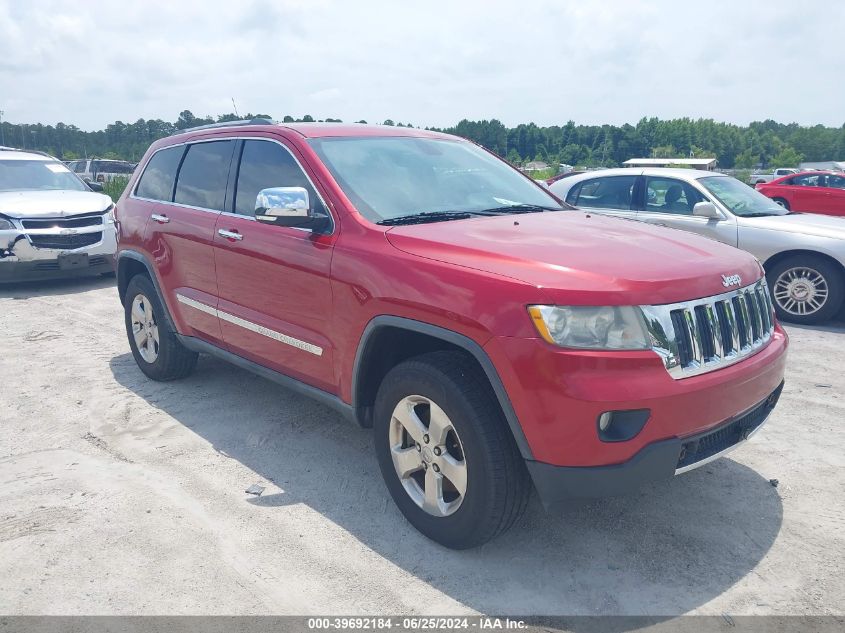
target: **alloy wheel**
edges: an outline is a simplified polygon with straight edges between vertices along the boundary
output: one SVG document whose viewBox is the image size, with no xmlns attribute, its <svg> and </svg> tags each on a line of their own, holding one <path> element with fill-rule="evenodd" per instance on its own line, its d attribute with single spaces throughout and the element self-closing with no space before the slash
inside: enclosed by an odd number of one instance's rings
<svg viewBox="0 0 845 633">
<path fill-rule="evenodd" d="M 139 353 L 145 362 L 152 364 L 158 359 L 160 341 L 158 328 L 150 300 L 144 294 L 137 294 L 133 300 L 131 311 L 132 333 Z"/>
<path fill-rule="evenodd" d="M 462 443 L 449 417 L 437 404 L 425 396 L 412 395 L 402 399 L 394 408 L 389 427 L 389 441 L 393 465 L 403 487 L 415 504 L 432 516 L 445 517 L 456 512 L 465 498 L 467 486 L 467 467 Z"/>
<path fill-rule="evenodd" d="M 820 310 L 828 300 L 829 292 L 828 282 L 822 274 L 810 267 L 793 267 L 782 272 L 773 285 L 773 292 L 774 298 L 779 307 L 789 314 L 797 316 L 805 316 L 814 314 Z"/>
</svg>

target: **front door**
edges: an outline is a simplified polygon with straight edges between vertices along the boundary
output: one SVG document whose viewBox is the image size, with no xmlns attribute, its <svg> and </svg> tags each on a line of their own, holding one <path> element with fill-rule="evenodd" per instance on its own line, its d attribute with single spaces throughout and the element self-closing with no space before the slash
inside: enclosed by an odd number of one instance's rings
<svg viewBox="0 0 845 633">
<path fill-rule="evenodd" d="M 253 218 L 257 194 L 262 189 L 276 187 L 304 187 L 309 193 L 312 209 L 328 214 L 327 209 L 291 151 L 279 142 L 268 140 L 241 140 L 238 150 L 240 156 L 232 207 L 218 219 L 214 239 L 219 298 L 218 311 L 225 344 L 233 353 L 325 390 L 335 391 L 331 341 L 329 337 L 332 302 L 330 277 L 333 237 L 304 230 L 259 223 Z"/>
<path fill-rule="evenodd" d="M 718 220 L 693 215 L 693 206 L 699 202 L 707 201 L 704 195 L 690 183 L 674 178 L 645 176 L 644 199 L 641 204 L 641 209 L 637 214 L 637 219 L 653 224 L 675 228 L 699 234 L 736 247 L 738 243 L 737 223 L 733 217 Z"/>
</svg>

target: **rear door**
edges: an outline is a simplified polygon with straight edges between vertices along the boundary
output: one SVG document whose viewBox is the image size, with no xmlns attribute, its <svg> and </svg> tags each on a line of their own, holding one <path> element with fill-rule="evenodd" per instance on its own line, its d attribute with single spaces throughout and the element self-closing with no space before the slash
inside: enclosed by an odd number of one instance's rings
<svg viewBox="0 0 845 633">
<path fill-rule="evenodd" d="M 697 188 L 690 183 L 674 178 L 659 176 L 644 176 L 644 194 L 640 210 L 637 215 L 637 219 L 653 224 L 675 228 L 699 234 L 733 246 L 738 244 L 737 224 L 733 216 L 720 220 L 693 215 L 693 208 L 697 203 L 708 200 Z"/>
<path fill-rule="evenodd" d="M 243 357 L 323 389 L 333 391 L 335 386 L 330 329 L 332 302 L 330 272 L 334 235 L 316 235 L 312 231 L 259 223 L 254 218 L 256 198 L 261 189 L 276 187 L 303 187 L 308 191 L 312 208 L 328 215 L 328 210 L 292 150 L 279 141 L 268 139 L 249 139 L 240 142 L 237 152 L 240 156 L 231 206 L 219 217 L 214 237 L 214 250 L 219 292 L 218 308 L 223 336 L 229 350 Z"/>
<path fill-rule="evenodd" d="M 579 208 L 619 217 L 636 219 L 636 211 L 633 205 L 634 193 L 637 180 L 637 174 L 633 173 L 629 175 L 606 176 L 585 180 L 573 186 L 567 195 L 566 201 Z"/>
<path fill-rule="evenodd" d="M 169 180 L 162 179 L 160 195 L 168 198 L 158 203 L 148 224 L 145 240 L 146 248 L 153 256 L 168 304 L 183 333 L 222 345 L 223 339 L 217 314 L 217 284 L 214 261 L 213 242 L 216 221 L 224 206 L 230 167 L 236 142 L 230 139 L 199 142 L 161 150 L 154 155 L 141 178 L 137 192 L 139 196 L 145 194 L 144 181 L 149 173 L 158 166 L 153 163 L 162 152 L 171 152 L 161 158 L 162 169 L 169 170 L 176 161 L 178 168 L 176 181 L 169 197 L 166 191 Z"/>
</svg>

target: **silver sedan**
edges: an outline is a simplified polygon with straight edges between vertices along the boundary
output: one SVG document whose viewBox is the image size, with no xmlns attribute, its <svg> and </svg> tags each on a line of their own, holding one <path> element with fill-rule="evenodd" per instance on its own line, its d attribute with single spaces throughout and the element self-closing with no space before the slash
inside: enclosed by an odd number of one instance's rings
<svg viewBox="0 0 845 633">
<path fill-rule="evenodd" d="M 738 180 L 719 173 L 686 169 L 657 168 L 647 169 L 622 168 L 588 172 L 558 181 L 550 186 L 551 191 L 570 204 L 582 209 L 689 231 L 738 247 L 755 255 L 764 266 L 778 316 L 783 320 L 807 324 L 825 322 L 838 312 L 845 298 L 845 218 L 823 215 L 792 213 Z"/>
</svg>

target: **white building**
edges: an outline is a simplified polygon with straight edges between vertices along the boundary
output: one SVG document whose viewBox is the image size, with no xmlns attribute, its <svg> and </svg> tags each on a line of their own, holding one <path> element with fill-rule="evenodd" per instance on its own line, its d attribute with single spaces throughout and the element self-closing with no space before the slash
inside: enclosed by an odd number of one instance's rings
<svg viewBox="0 0 845 633">
<path fill-rule="evenodd" d="M 824 170 L 845 171 L 845 161 L 823 161 L 821 162 L 804 162 L 800 163 L 799 168 L 804 171 L 819 170 Z"/>
<path fill-rule="evenodd" d="M 627 167 L 659 167 L 682 166 L 691 168 L 711 171 L 715 169 L 717 165 L 717 159 L 713 158 L 632 158 L 622 164 Z"/>
</svg>

